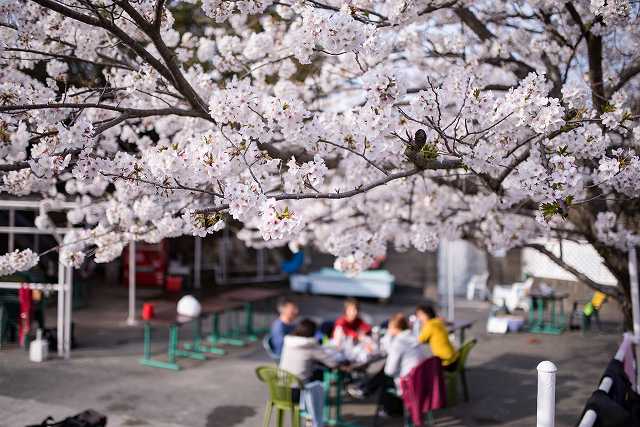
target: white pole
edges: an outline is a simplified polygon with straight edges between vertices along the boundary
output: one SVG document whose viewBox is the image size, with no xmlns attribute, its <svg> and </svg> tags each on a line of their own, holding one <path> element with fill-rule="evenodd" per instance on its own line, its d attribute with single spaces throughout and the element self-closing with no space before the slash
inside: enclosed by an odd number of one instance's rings
<svg viewBox="0 0 640 427">
<path fill-rule="evenodd" d="M 65 277 L 65 268 L 59 259 L 58 266 L 58 283 L 59 287 L 58 294 L 57 321 L 57 348 L 59 356 L 64 356 L 64 335 L 65 313 L 65 291 L 64 286 L 66 282 Z"/>
<path fill-rule="evenodd" d="M 636 355 L 640 350 L 640 301 L 639 292 L 638 269 L 638 265 L 637 254 L 635 245 L 629 245 L 629 267 L 630 287 L 632 303 L 632 313 L 634 342 L 636 346 Z M 640 390 L 640 370 L 636 365 L 636 384 L 637 390 Z"/>
<path fill-rule="evenodd" d="M 11 231 L 8 236 L 8 250 L 9 252 L 13 252 L 15 248 L 15 242 L 14 233 L 15 232 Z M 15 210 L 11 209 L 9 211 L 9 228 L 12 229 L 15 227 Z"/>
<path fill-rule="evenodd" d="M 630 244 L 629 249 L 629 267 L 630 287 L 632 303 L 633 329 L 634 336 L 637 340 L 640 336 L 640 302 L 638 284 L 638 264 L 636 251 L 636 247 Z"/>
<path fill-rule="evenodd" d="M 446 248 L 447 273 L 448 291 L 448 300 L 447 304 L 448 312 L 448 319 L 451 323 L 455 320 L 455 316 L 454 307 L 455 302 L 454 298 L 455 296 L 453 278 L 453 265 L 452 258 L 453 252 L 452 241 L 447 241 Z"/>
<path fill-rule="evenodd" d="M 129 294 L 129 310 L 127 322 L 128 325 L 135 325 L 136 323 L 135 307 L 136 301 L 136 277 L 135 279 L 136 270 L 135 243 L 136 242 L 132 241 L 129 244 L 128 274 Z"/>
<path fill-rule="evenodd" d="M 195 237 L 194 260 L 194 281 L 193 285 L 195 289 L 201 289 L 201 277 L 202 255 L 202 238 L 197 236 Z"/>
<path fill-rule="evenodd" d="M 557 368 L 554 363 L 547 361 L 543 361 L 537 365 L 538 379 L 537 402 L 537 427 L 554 427 L 555 423 L 555 396 L 556 376 Z"/>
<path fill-rule="evenodd" d="M 66 270 L 67 279 L 66 282 L 68 286 L 65 292 L 65 314 L 64 337 L 64 358 L 69 360 L 70 356 L 71 344 L 72 333 L 71 329 L 72 319 L 72 307 L 73 285 L 73 271 L 72 267 L 67 267 Z"/>
</svg>

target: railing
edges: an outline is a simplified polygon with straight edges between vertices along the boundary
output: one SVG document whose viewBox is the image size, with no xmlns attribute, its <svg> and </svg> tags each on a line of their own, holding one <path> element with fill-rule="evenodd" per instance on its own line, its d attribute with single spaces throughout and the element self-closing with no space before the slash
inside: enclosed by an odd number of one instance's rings
<svg viewBox="0 0 640 427">
<path fill-rule="evenodd" d="M 555 419 L 555 396 L 556 376 L 557 368 L 551 361 L 543 361 L 537 366 L 538 376 L 537 417 L 537 427 L 554 427 Z M 614 357 L 617 361 L 624 362 L 625 355 L 630 354 L 629 348 L 634 342 L 633 334 L 629 333 L 624 333 L 623 340 Z M 592 409 L 588 409 L 585 413 L 578 426 L 579 427 L 593 427 L 597 419 L 597 412 Z M 607 393 L 610 391 L 613 381 L 611 377 L 604 377 L 598 389 Z"/>
<path fill-rule="evenodd" d="M 629 354 L 629 347 L 633 342 L 633 335 L 625 332 L 623 341 L 614 357 L 617 361 L 624 362 L 625 354 Z M 593 427 L 597 418 L 597 413 L 592 409 L 588 409 L 579 424 L 579 427 Z M 607 394 L 610 391 L 613 381 L 610 377 L 604 377 L 600 383 L 599 390 L 603 391 Z"/>
</svg>

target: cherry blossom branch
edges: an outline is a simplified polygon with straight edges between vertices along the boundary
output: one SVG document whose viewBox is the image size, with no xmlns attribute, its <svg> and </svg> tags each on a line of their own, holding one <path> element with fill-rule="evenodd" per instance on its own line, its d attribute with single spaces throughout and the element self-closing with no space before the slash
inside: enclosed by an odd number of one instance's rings
<svg viewBox="0 0 640 427">
<path fill-rule="evenodd" d="M 286 200 L 296 200 L 313 199 L 320 200 L 324 199 L 335 200 L 348 198 L 365 193 L 393 181 L 421 173 L 426 169 L 430 169 L 434 170 L 438 169 L 443 170 L 457 169 L 462 167 L 462 162 L 459 160 L 442 160 L 440 161 L 434 160 L 429 163 L 428 168 L 416 168 L 401 172 L 390 174 L 383 178 L 344 192 L 337 191 L 334 193 L 282 193 L 271 197 L 279 201 Z M 222 211 L 229 208 L 229 204 L 223 204 L 214 207 L 198 210 L 199 213 L 213 213 Z"/>
<path fill-rule="evenodd" d="M 69 109 L 79 109 L 92 108 L 120 112 L 121 114 L 99 125 L 94 128 L 94 137 L 124 121 L 131 119 L 155 116 L 166 116 L 171 115 L 202 118 L 209 121 L 212 121 L 211 117 L 206 114 L 193 110 L 187 110 L 176 108 L 150 109 L 141 109 L 115 106 L 106 104 L 85 102 L 87 103 L 59 103 L 37 104 L 13 105 L 0 106 L 0 113 L 5 112 L 15 112 L 24 113 L 31 110 L 46 109 L 56 109 L 60 108 Z"/>
<path fill-rule="evenodd" d="M 187 100 L 192 107 L 200 113 L 199 117 L 208 116 L 206 105 L 184 77 L 175 60 L 175 56 L 167 47 L 160 35 L 159 28 L 156 28 L 148 22 L 126 1 L 115 2 L 124 9 L 152 41 L 166 64 L 164 64 L 147 51 L 143 45 L 135 40 L 115 24 L 106 19 L 100 12 L 96 12 L 94 17 L 76 11 L 67 6 L 52 0 L 30 0 L 70 18 L 92 26 L 102 28 L 113 34 L 157 71 L 160 75 L 167 79 Z"/>
<path fill-rule="evenodd" d="M 584 23 L 579 13 L 576 9 L 572 2 L 568 2 L 564 4 L 571 17 L 580 29 L 581 33 L 585 39 L 587 44 L 587 49 L 589 68 L 589 76 L 592 95 L 592 102 L 597 111 L 602 115 L 606 98 L 604 90 L 602 60 L 603 62 L 603 55 L 602 36 L 593 34 L 590 30 Z"/>
<path fill-rule="evenodd" d="M 191 187 L 180 184 L 174 177 L 175 187 L 167 184 L 158 183 L 147 179 L 133 176 L 128 176 L 100 171 L 100 174 L 106 177 L 111 177 L 116 179 L 114 180 L 120 179 L 124 180 L 129 181 L 139 182 L 147 184 L 160 188 L 173 191 L 176 190 L 181 190 L 202 193 L 221 198 L 224 196 L 213 191 L 207 190 L 200 188 Z"/>
<path fill-rule="evenodd" d="M 0 164 L 0 172 L 5 172 L 16 171 L 24 169 L 30 168 L 30 165 L 28 161 L 19 161 L 11 163 L 4 164 Z M 54 154 L 51 156 L 56 157 L 60 157 L 64 158 L 67 155 L 77 155 L 82 151 L 79 147 L 74 149 L 70 149 L 62 151 L 64 152 Z M 45 135 L 41 136 L 44 137 Z"/>
<path fill-rule="evenodd" d="M 130 71 L 134 71 L 134 69 L 124 64 L 117 62 L 100 62 L 74 56 L 73 55 L 59 54 L 48 52 L 40 51 L 32 49 L 18 48 L 6 47 L 3 51 L 12 52 L 18 52 L 31 53 L 44 56 L 48 56 L 54 58 L 60 59 L 91 64 L 99 66 L 105 66 L 129 70 Z"/>
<path fill-rule="evenodd" d="M 62 109 L 77 109 L 92 108 L 101 109 L 130 114 L 134 117 L 143 117 L 159 115 L 173 115 L 193 117 L 202 117 L 198 112 L 191 110 L 186 110 L 175 108 L 153 109 L 140 109 L 124 107 L 114 105 L 86 102 L 84 103 L 58 103 L 36 104 L 10 105 L 6 105 L 0 106 L 0 113 L 5 112 L 19 111 L 23 112 L 31 110 L 64 108 Z"/>
<path fill-rule="evenodd" d="M 640 74 L 640 58 L 636 58 L 632 63 L 623 68 L 618 77 L 618 82 L 605 90 L 610 96 L 625 86 L 629 81 L 635 77 Z"/>
<path fill-rule="evenodd" d="M 357 151 L 350 148 L 324 139 L 320 139 L 319 141 L 330 145 L 347 151 L 354 154 L 359 157 L 363 158 L 366 162 L 381 172 L 385 175 L 389 175 L 388 172 L 383 169 L 372 161 L 362 153 L 357 152 Z"/>
<path fill-rule="evenodd" d="M 174 84 L 180 93 L 184 95 L 192 106 L 194 108 L 207 114 L 208 109 L 207 105 L 189 83 L 184 76 L 177 63 L 175 54 L 169 49 L 162 38 L 159 25 L 154 26 L 150 23 L 126 0 L 115 1 L 121 6 L 151 40 L 165 63 L 173 79 Z"/>
</svg>

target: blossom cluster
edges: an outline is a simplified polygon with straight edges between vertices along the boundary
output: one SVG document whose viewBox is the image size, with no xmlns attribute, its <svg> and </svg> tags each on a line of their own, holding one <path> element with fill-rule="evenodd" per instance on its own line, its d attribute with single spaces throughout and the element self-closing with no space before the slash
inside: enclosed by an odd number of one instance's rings
<svg viewBox="0 0 640 427">
<path fill-rule="evenodd" d="M 354 275 L 389 249 L 433 251 L 443 239 L 468 238 L 496 253 L 564 230 L 623 251 L 635 239 L 638 220 L 622 208 L 640 196 L 640 113 L 638 109 L 640 33 L 638 6 L 625 0 L 578 2 L 560 10 L 553 1 L 487 2 L 469 5 L 444 1 L 290 1 L 257 0 L 160 2 L 144 0 L 125 10 L 115 3 L 108 21 L 84 7 L 87 19 L 23 1 L 0 3 L 0 102 L 0 191 L 12 196 L 37 196 L 46 200 L 73 202 L 66 219 L 79 230 L 67 234 L 59 249 L 62 262 L 76 267 L 90 257 L 101 263 L 114 260 L 131 241 L 155 242 L 180 235 L 210 236 L 233 223 L 241 228 L 237 235 L 250 245 L 311 244 L 336 257 L 335 267 Z M 592 73 L 589 50 L 574 14 L 582 16 L 584 27 L 604 45 L 601 72 Z M 5 255 L 6 272 L 27 268 L 37 261 L 35 253 L 21 252 Z M 36 218 L 36 226 L 46 231 L 54 227 L 45 210 Z M 595 231 L 584 225 L 597 216 Z M 184 22 L 184 15 L 192 16 L 198 23 Z"/>
<path fill-rule="evenodd" d="M 28 270 L 34 267 L 39 262 L 39 256 L 30 249 L 23 250 L 16 250 L 0 256 L 0 275 L 2 276 L 9 275 L 14 273 Z"/>
</svg>

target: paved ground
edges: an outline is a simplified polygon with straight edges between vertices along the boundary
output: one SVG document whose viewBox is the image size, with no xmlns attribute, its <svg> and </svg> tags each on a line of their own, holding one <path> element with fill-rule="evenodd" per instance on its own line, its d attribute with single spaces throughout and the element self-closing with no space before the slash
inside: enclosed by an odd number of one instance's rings
<svg viewBox="0 0 640 427">
<path fill-rule="evenodd" d="M 0 356 L 0 427 L 17 427 L 39 422 L 50 414 L 58 419 L 91 407 L 109 415 L 109 426 L 206 427 L 252 427 L 261 425 L 265 398 L 265 389 L 256 379 L 252 370 L 268 361 L 259 345 L 234 350 L 225 357 L 212 357 L 206 362 L 186 361 L 184 371 L 174 372 L 140 366 L 137 362 L 141 352 L 142 329 L 126 327 L 122 321 L 126 316 L 126 300 L 121 291 L 100 294 L 99 303 L 75 313 L 76 330 L 79 346 L 70 361 L 52 360 L 42 364 L 30 364 L 25 353 L 15 348 L 3 349 Z M 574 426 L 583 403 L 595 388 L 606 363 L 616 350 L 620 337 L 619 329 L 612 323 L 605 325 L 608 332 L 582 336 L 574 331 L 556 337 L 524 334 L 489 337 L 484 331 L 487 308 L 481 305 L 458 307 L 457 317 L 478 320 L 470 335 L 479 338 L 479 343 L 471 355 L 468 374 L 471 391 L 471 402 L 440 412 L 436 418 L 438 426 L 535 426 L 536 398 L 536 364 L 545 359 L 554 361 L 559 367 L 557 398 L 557 426 Z M 418 294 L 403 292 L 386 305 L 367 303 L 363 308 L 377 321 L 398 310 L 407 310 L 422 299 Z M 332 318 L 341 308 L 340 299 L 299 296 L 299 300 L 304 312 L 314 316 Z M 372 402 L 351 402 L 344 409 L 349 419 L 366 426 L 371 425 L 373 410 Z M 387 420 L 383 426 L 400 426 L 399 420 Z M 160 336 L 153 346 L 161 350 L 164 340 Z"/>
</svg>

